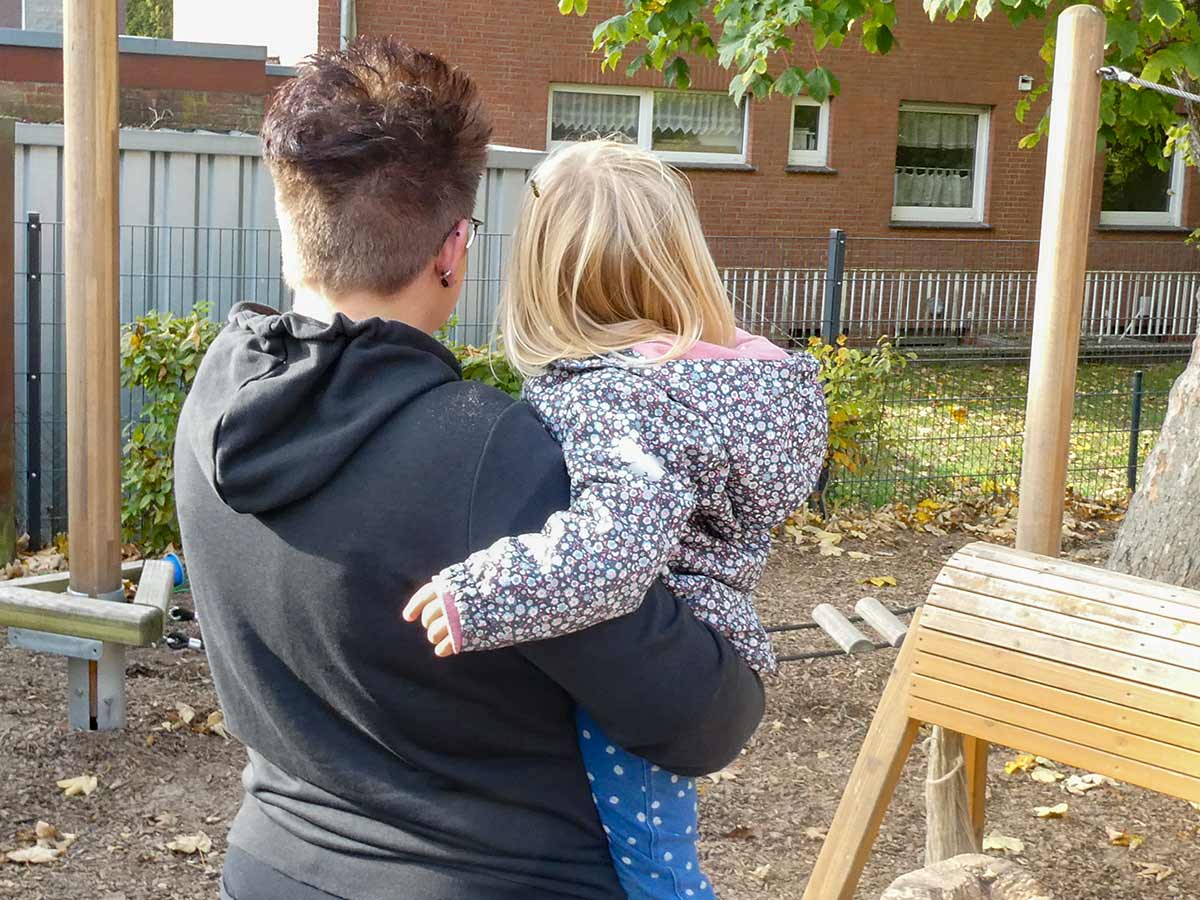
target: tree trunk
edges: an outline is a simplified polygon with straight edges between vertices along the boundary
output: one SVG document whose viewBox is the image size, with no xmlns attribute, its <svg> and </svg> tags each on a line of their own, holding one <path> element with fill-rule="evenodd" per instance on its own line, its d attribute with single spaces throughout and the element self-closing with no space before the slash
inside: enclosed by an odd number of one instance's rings
<svg viewBox="0 0 1200 900">
<path fill-rule="evenodd" d="M 1139 483 L 1108 560 L 1108 568 L 1168 583 L 1200 589 L 1200 418 L 1200 339 L 1196 340 L 1189 365 L 1173 386 L 1161 434 L 1141 473 Z"/>
<path fill-rule="evenodd" d="M 1053 895 L 1040 886 L 1020 865 L 1008 860 L 976 854 L 957 856 L 952 859 L 900 877 L 882 894 L 880 900 L 1054 900 Z"/>
</svg>

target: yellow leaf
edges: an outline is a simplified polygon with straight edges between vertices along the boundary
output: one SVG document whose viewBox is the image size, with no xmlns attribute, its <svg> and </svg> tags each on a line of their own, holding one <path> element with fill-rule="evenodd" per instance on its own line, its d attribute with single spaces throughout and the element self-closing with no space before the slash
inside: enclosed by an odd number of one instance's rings
<svg viewBox="0 0 1200 900">
<path fill-rule="evenodd" d="M 712 773 L 707 777 L 711 780 L 713 784 L 718 784 L 724 781 L 736 781 L 740 771 L 738 768 L 730 766 L 717 772 Z"/>
<path fill-rule="evenodd" d="M 1011 775 L 1017 772 L 1028 772 L 1033 770 L 1036 766 L 1036 762 L 1035 757 L 1031 754 L 1020 754 L 1005 764 L 1005 770 L 1006 774 Z"/>
<path fill-rule="evenodd" d="M 960 406 L 958 406 L 951 409 L 950 412 L 951 417 L 959 424 L 963 424 L 967 421 L 968 415 L 967 408 Z"/>
<path fill-rule="evenodd" d="M 186 725 L 191 723 L 195 717 L 195 710 L 187 704 L 180 702 L 176 702 L 176 708 L 180 721 Z"/>
<path fill-rule="evenodd" d="M 65 798 L 81 795 L 88 796 L 97 788 L 98 780 L 96 776 L 83 775 L 58 781 L 56 786 L 63 790 Z"/>
<path fill-rule="evenodd" d="M 1061 818 L 1065 816 L 1068 810 L 1068 804 L 1064 802 L 1051 807 L 1044 806 L 1034 807 L 1033 814 L 1039 818 Z"/>
<path fill-rule="evenodd" d="M 868 560 L 872 559 L 872 555 L 857 551 L 850 551 L 846 554 L 850 559 L 859 560 Z"/>
<path fill-rule="evenodd" d="M 1121 830 L 1106 826 L 1105 830 L 1110 843 L 1115 846 L 1124 846 L 1134 850 L 1144 842 L 1144 837 Z"/>
<path fill-rule="evenodd" d="M 898 583 L 895 577 L 888 575 L 883 576 L 875 576 L 864 579 L 861 583 L 870 584 L 876 587 L 897 586 Z"/>
<path fill-rule="evenodd" d="M 209 714 L 207 718 L 202 730 L 206 733 L 215 734 L 227 740 L 230 738 L 225 726 L 223 711 L 218 709 Z"/>
<path fill-rule="evenodd" d="M 993 832 L 984 838 L 983 845 L 983 850 L 998 850 L 1006 853 L 1019 854 L 1024 851 L 1024 843 L 1019 839 L 1001 834 L 998 832 Z"/>
<path fill-rule="evenodd" d="M 1135 864 L 1142 870 L 1137 877 L 1152 880 L 1157 883 L 1162 881 L 1174 874 L 1174 870 L 1172 867 L 1157 863 L 1136 862 Z"/>
<path fill-rule="evenodd" d="M 193 834 L 184 834 L 176 835 L 175 839 L 167 843 L 167 848 L 177 853 L 185 855 L 198 854 L 208 854 L 212 848 L 212 842 L 208 835 L 203 832 Z"/>
<path fill-rule="evenodd" d="M 1051 784 L 1063 780 L 1065 776 L 1063 774 L 1043 766 L 1039 766 L 1030 772 L 1030 778 L 1035 781 L 1042 783 Z"/>
</svg>

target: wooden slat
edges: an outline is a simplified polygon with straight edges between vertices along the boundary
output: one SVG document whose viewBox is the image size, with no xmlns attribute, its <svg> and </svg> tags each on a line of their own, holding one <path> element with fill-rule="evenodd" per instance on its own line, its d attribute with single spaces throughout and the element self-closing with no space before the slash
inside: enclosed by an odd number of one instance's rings
<svg viewBox="0 0 1200 900">
<path fill-rule="evenodd" d="M 65 592 L 69 586 L 70 572 L 62 571 L 8 580 L 2 583 L 6 587 L 19 587 L 57 593 Z M 136 560 L 122 564 L 122 578 L 138 580 L 145 560 Z"/>
<path fill-rule="evenodd" d="M 1068 740 L 1119 756 L 1200 778 L 1200 753 L 1149 738 L 1120 731 L 1097 724 L 1091 721 L 1057 713 L 958 685 L 935 680 L 918 674 L 913 677 L 912 695 L 923 699 Z"/>
<path fill-rule="evenodd" d="M 915 642 L 906 642 L 901 648 L 815 865 L 803 895 L 804 900 L 851 900 L 906 759 L 916 736 L 918 724 L 908 717 L 905 707 L 911 679 Z M 918 610 L 911 625 L 914 629 L 919 626 L 921 614 Z"/>
<path fill-rule="evenodd" d="M 1122 573 L 1039 555 L 983 542 L 975 542 L 964 547 L 951 558 L 950 563 L 960 568 L 971 568 L 967 560 L 973 557 L 1005 563 L 1022 568 L 1069 578 L 1089 585 L 1140 594 L 1200 608 L 1200 591 L 1194 590 Z"/>
<path fill-rule="evenodd" d="M 30 629 L 133 646 L 144 646 L 161 639 L 163 616 L 160 610 L 143 605 L 58 594 L 0 584 L 0 625 Z"/>
<path fill-rule="evenodd" d="M 137 586 L 134 603 L 151 606 L 159 610 L 165 615 L 174 591 L 175 570 L 172 564 L 164 560 L 151 560 L 146 562 Z"/>
<path fill-rule="evenodd" d="M 988 694 L 1021 704 L 1064 715 L 1130 734 L 1144 736 L 1192 751 L 1200 752 L 1200 727 L 1095 698 L 1089 691 L 1092 676 L 1080 672 L 1074 692 L 1051 687 L 1010 675 L 919 652 L 914 665 L 915 674 Z M 1024 675 L 1023 667 L 1015 667 L 1013 671 L 1020 671 Z"/>
<path fill-rule="evenodd" d="M 1024 593 L 1032 591 L 1045 591 L 1057 595 L 1073 597 L 1188 624 L 1200 632 L 1200 609 L 1189 605 L 1105 586 L 1094 585 L 1050 573 L 1018 567 L 986 559 L 970 559 L 961 568 L 948 563 L 937 576 L 937 583 L 962 587 L 964 578 L 989 578 L 999 585 L 1010 585 Z M 1008 595 L 998 589 L 997 595 Z"/>
<path fill-rule="evenodd" d="M 1121 651 L 1131 655 L 1162 661 L 1184 668 L 1200 670 L 1200 654 L 1195 647 L 1176 641 L 1132 632 L 1127 629 L 1078 618 L 1061 613 L 1022 605 L 1008 600 L 935 585 L 929 595 L 929 605 L 1018 626 L 1068 640 Z"/>
<path fill-rule="evenodd" d="M 1069 691 L 1078 690 L 1082 679 L 1087 679 L 1087 694 L 1095 698 L 1194 725 L 1200 725 L 1200 700 L 1195 697 L 1112 676 L 1103 672 L 1085 670 L 1053 660 L 1027 655 L 924 628 L 916 638 L 919 654 L 930 654 L 962 662 L 994 672 L 1020 672 L 1023 679 L 1040 684 Z"/>
<path fill-rule="evenodd" d="M 1194 802 L 1200 802 L 1200 780 L 1189 776 L 1115 755 L 1063 739 L 918 698 L 911 701 L 909 711 L 914 718 L 984 738 L 990 742 L 1053 759 L 1061 763 L 1105 775 L 1124 782 L 1164 793 Z"/>
<path fill-rule="evenodd" d="M 1105 673 L 1191 696 L 1200 696 L 1200 673 L 1117 651 L 1064 639 L 996 621 L 991 621 L 949 610 L 926 606 L 923 622 L 927 628 L 972 639 L 1049 660 L 1056 660 L 1091 671 Z"/>
</svg>

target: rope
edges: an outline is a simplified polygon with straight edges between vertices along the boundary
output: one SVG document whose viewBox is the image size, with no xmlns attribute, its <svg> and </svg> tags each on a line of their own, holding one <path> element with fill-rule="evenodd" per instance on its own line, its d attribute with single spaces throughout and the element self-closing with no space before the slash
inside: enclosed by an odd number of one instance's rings
<svg viewBox="0 0 1200 900">
<path fill-rule="evenodd" d="M 1097 73 L 1105 80 L 1114 81 L 1127 85 L 1131 84 L 1184 100 L 1190 103 L 1200 104 L 1200 95 L 1145 80 L 1114 66 L 1106 66 L 1100 68 Z"/>
</svg>

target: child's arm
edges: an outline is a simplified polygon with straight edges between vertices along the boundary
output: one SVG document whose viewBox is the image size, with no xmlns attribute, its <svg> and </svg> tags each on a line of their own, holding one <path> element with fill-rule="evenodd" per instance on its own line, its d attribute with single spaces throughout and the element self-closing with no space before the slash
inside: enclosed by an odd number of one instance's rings
<svg viewBox="0 0 1200 900">
<path fill-rule="evenodd" d="M 645 378 L 616 368 L 577 375 L 542 398 L 541 412 L 561 438 L 575 497 L 569 509 L 552 515 L 540 533 L 505 538 L 440 573 L 411 599 L 404 613 L 409 622 L 420 618 L 439 655 L 500 647 L 567 634 L 634 611 L 678 545 L 680 534 L 695 507 L 698 478 L 721 477 L 723 451 L 703 420 L 669 398 Z"/>
</svg>

